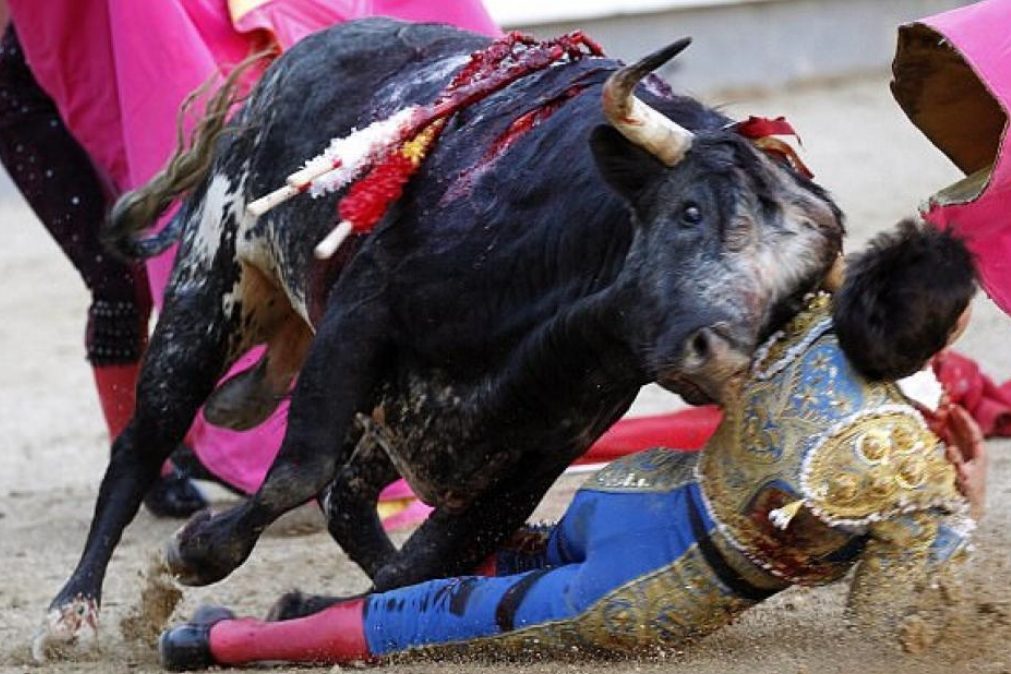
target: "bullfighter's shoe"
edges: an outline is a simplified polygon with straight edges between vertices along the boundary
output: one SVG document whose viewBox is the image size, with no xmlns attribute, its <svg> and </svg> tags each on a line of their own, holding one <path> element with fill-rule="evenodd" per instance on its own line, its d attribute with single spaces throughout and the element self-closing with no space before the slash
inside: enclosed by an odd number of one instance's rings
<svg viewBox="0 0 1011 674">
<path fill-rule="evenodd" d="M 159 641 L 159 654 L 163 668 L 170 671 L 182 671 L 206 668 L 215 665 L 236 665 L 266 661 L 283 661 L 313 663 L 341 663 L 364 662 L 372 659 L 365 637 L 362 597 L 338 602 L 314 614 L 297 619 L 280 622 L 265 622 L 253 619 L 234 619 L 226 609 L 209 612 L 202 623 L 192 622 L 177 626 L 163 633 Z"/>
<path fill-rule="evenodd" d="M 234 614 L 225 607 L 205 605 L 198 608 L 190 622 L 166 631 L 161 635 L 158 645 L 159 655 L 163 668 L 169 671 L 188 671 L 205 669 L 217 664 L 211 652 L 210 641 L 210 629 L 219 622 L 234 619 Z"/>
<path fill-rule="evenodd" d="M 208 507 L 208 502 L 200 491 L 187 475 L 174 466 L 169 474 L 161 476 L 157 482 L 153 485 L 144 498 L 144 504 L 148 511 L 157 517 L 182 519 L 187 518 L 193 514 Z"/>
</svg>

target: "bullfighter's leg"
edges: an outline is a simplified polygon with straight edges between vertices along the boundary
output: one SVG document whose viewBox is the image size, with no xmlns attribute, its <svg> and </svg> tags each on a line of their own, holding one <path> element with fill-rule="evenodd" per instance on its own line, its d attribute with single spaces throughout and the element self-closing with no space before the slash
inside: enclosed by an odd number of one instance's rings
<svg viewBox="0 0 1011 674">
<path fill-rule="evenodd" d="M 243 504 L 219 514 L 199 514 L 178 532 L 167 547 L 167 560 L 171 569 L 182 583 L 190 585 L 204 585 L 223 579 L 248 557 L 263 530 L 284 513 L 316 497 L 336 476 L 338 469 L 349 460 L 355 432 L 353 421 L 357 413 L 370 411 L 375 404 L 376 390 L 386 368 L 388 331 L 384 307 L 376 300 L 332 305 L 320 326 L 294 391 L 284 441 L 261 487 Z M 334 451 L 335 444 L 344 447 L 345 451 Z"/>
<path fill-rule="evenodd" d="M 241 665 L 267 661 L 342 664 L 391 656 L 414 649 L 448 646 L 451 653 L 478 653 L 488 656 L 516 654 L 509 644 L 495 641 L 519 630 L 531 635 L 532 643 L 545 636 L 542 650 L 562 646 L 549 640 L 553 633 L 578 634 L 581 628 L 579 618 L 602 595 L 635 577 L 616 562 L 606 559 L 575 562 L 521 574 L 491 578 L 472 576 L 436 580 L 335 603 L 309 616 L 278 622 L 230 618 L 220 609 L 214 623 L 193 621 L 164 632 L 158 646 L 163 667 L 171 671 L 193 670 L 218 665 Z M 593 644 L 579 633 L 579 640 L 592 648 Z M 539 633 L 538 626 L 551 626 Z"/>
<path fill-rule="evenodd" d="M 504 564 L 506 574 L 493 577 L 466 576 L 435 580 L 362 597 L 335 601 L 315 614 L 278 623 L 224 617 L 213 624 L 191 622 L 163 633 L 159 646 L 163 666 L 171 670 L 283 660 L 322 663 L 340 663 L 384 657 L 415 649 L 448 647 L 444 654 L 518 655 L 528 646 L 534 653 L 569 652 L 576 646 L 594 651 L 619 645 L 637 647 L 650 638 L 651 628 L 669 628 L 669 616 L 646 613 L 648 606 L 620 604 L 626 615 L 639 615 L 651 624 L 619 618 L 603 624 L 582 619 L 591 608 L 605 613 L 600 602 L 618 589 L 646 581 L 693 549 L 696 542 L 685 519 L 686 508 L 698 509 L 701 529 L 708 532 L 715 526 L 702 511 L 700 494 L 696 485 L 680 485 L 670 490 L 645 493 L 610 493 L 581 489 L 561 521 L 541 540 L 534 567 L 524 570 Z M 701 608 L 724 612 L 719 592 L 713 592 L 713 604 Z"/>
<path fill-rule="evenodd" d="M 222 276 L 207 275 L 210 280 L 195 291 L 191 286 L 185 293 L 169 292 L 162 317 L 155 329 L 142 367 L 137 390 L 137 403 L 134 415 L 113 445 L 111 458 L 102 481 L 84 550 L 76 569 L 51 604 L 46 622 L 32 645 L 36 659 L 44 658 L 49 645 L 76 641 L 78 636 L 89 629 L 96 634 L 102 584 L 108 563 L 124 529 L 135 517 L 144 494 L 157 479 L 163 462 L 183 439 L 197 411 L 228 364 L 228 324 L 218 298 L 227 290 Z"/>
<path fill-rule="evenodd" d="M 564 451 L 554 455 L 549 452 L 538 457 L 538 463 L 521 464 L 514 473 L 524 478 L 503 479 L 497 487 L 479 497 L 464 510 L 458 512 L 439 506 L 408 540 L 395 557 L 373 577 L 375 591 L 383 591 L 432 579 L 469 573 L 476 568 L 529 518 L 545 493 L 567 466 L 569 457 Z"/>
<path fill-rule="evenodd" d="M 507 576 L 564 564 L 585 555 L 585 527 L 563 527 L 551 524 L 526 525 L 513 534 L 507 543 L 480 564 L 473 574 L 479 576 Z M 352 598 L 328 595 L 314 595 L 295 590 L 281 596 L 269 610 L 266 619 L 272 622 L 288 620 L 308 616 Z"/>
</svg>

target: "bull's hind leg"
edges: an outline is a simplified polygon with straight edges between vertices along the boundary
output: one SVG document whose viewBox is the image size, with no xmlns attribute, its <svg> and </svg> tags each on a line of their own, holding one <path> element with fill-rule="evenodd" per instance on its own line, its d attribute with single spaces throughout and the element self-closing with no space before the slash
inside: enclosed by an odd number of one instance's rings
<svg viewBox="0 0 1011 674">
<path fill-rule="evenodd" d="M 96 632 L 102 585 L 108 563 L 124 529 L 135 517 L 144 495 L 157 478 L 163 462 L 183 439 L 197 411 L 228 364 L 232 322 L 222 307 L 221 299 L 230 285 L 227 274 L 206 274 L 201 284 L 190 283 L 183 292 L 169 292 L 161 319 L 155 329 L 140 372 L 134 416 L 113 444 L 112 455 L 101 484 L 85 548 L 76 569 L 51 604 L 46 622 L 33 643 L 33 652 L 38 659 L 45 657 L 50 645 L 72 642 L 89 630 Z"/>
<path fill-rule="evenodd" d="M 384 361 L 389 352 L 386 313 L 380 301 L 349 302 L 351 310 L 338 303 L 331 306 L 314 340 L 292 396 L 286 435 L 276 458 L 259 490 L 241 505 L 219 514 L 194 518 L 171 541 L 167 550 L 168 564 L 181 582 L 191 585 L 209 584 L 225 577 L 248 557 L 262 531 L 282 514 L 315 497 L 334 479 L 338 470 L 348 459 L 353 446 L 355 413 L 371 410 L 380 383 L 388 366 Z"/>
</svg>

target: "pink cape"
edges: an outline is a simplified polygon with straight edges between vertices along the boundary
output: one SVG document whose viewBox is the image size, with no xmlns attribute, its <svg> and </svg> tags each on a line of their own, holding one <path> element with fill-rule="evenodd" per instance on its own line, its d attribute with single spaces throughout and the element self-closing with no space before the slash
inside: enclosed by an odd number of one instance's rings
<svg viewBox="0 0 1011 674">
<path fill-rule="evenodd" d="M 478 0 L 435 2 L 423 0 L 9 0 L 10 11 L 31 68 L 41 86 L 54 99 L 63 119 L 109 182 L 110 192 L 117 194 L 146 182 L 166 161 L 175 147 L 177 111 L 184 98 L 214 74 L 224 74 L 253 50 L 274 42 L 284 49 L 313 31 L 350 19 L 380 15 L 419 21 L 437 21 L 496 36 L 500 32 Z M 284 432 L 287 408 L 286 403 L 266 422 L 249 433 L 236 433 L 208 425 L 200 415 L 186 438 L 205 466 L 221 479 L 249 493 L 257 489 L 278 450 Z M 152 296 L 159 306 L 175 250 L 148 262 Z M 229 375 L 253 364 L 259 352 L 252 352 L 235 365 Z"/>
<path fill-rule="evenodd" d="M 1011 88 L 1011 0 L 986 0 L 900 27 L 894 70 L 893 94 L 912 122 L 967 175 L 977 173 L 980 180 L 975 189 L 961 189 L 961 194 L 943 193 L 936 195 L 924 209 L 924 218 L 940 227 L 950 228 L 964 237 L 975 256 L 982 285 L 990 296 L 1005 312 L 1011 314 L 1011 153 L 1007 145 L 1008 100 Z M 985 169 L 992 164 L 992 171 L 987 182 Z"/>
</svg>

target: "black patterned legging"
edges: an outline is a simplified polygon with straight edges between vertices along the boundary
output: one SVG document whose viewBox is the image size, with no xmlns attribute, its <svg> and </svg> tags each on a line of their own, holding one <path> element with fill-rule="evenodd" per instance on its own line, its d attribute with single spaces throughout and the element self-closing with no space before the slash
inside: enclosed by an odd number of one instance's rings
<svg viewBox="0 0 1011 674">
<path fill-rule="evenodd" d="M 92 295 L 85 338 L 87 358 L 95 366 L 133 363 L 139 360 L 146 339 L 146 326 L 151 304 L 142 265 L 135 266 L 111 257 L 100 244 L 99 231 L 106 214 L 108 200 L 95 168 L 84 150 L 65 127 L 51 98 L 41 89 L 28 67 L 13 27 L 9 25 L 0 42 L 0 160 L 35 213 L 76 268 Z"/>
</svg>

